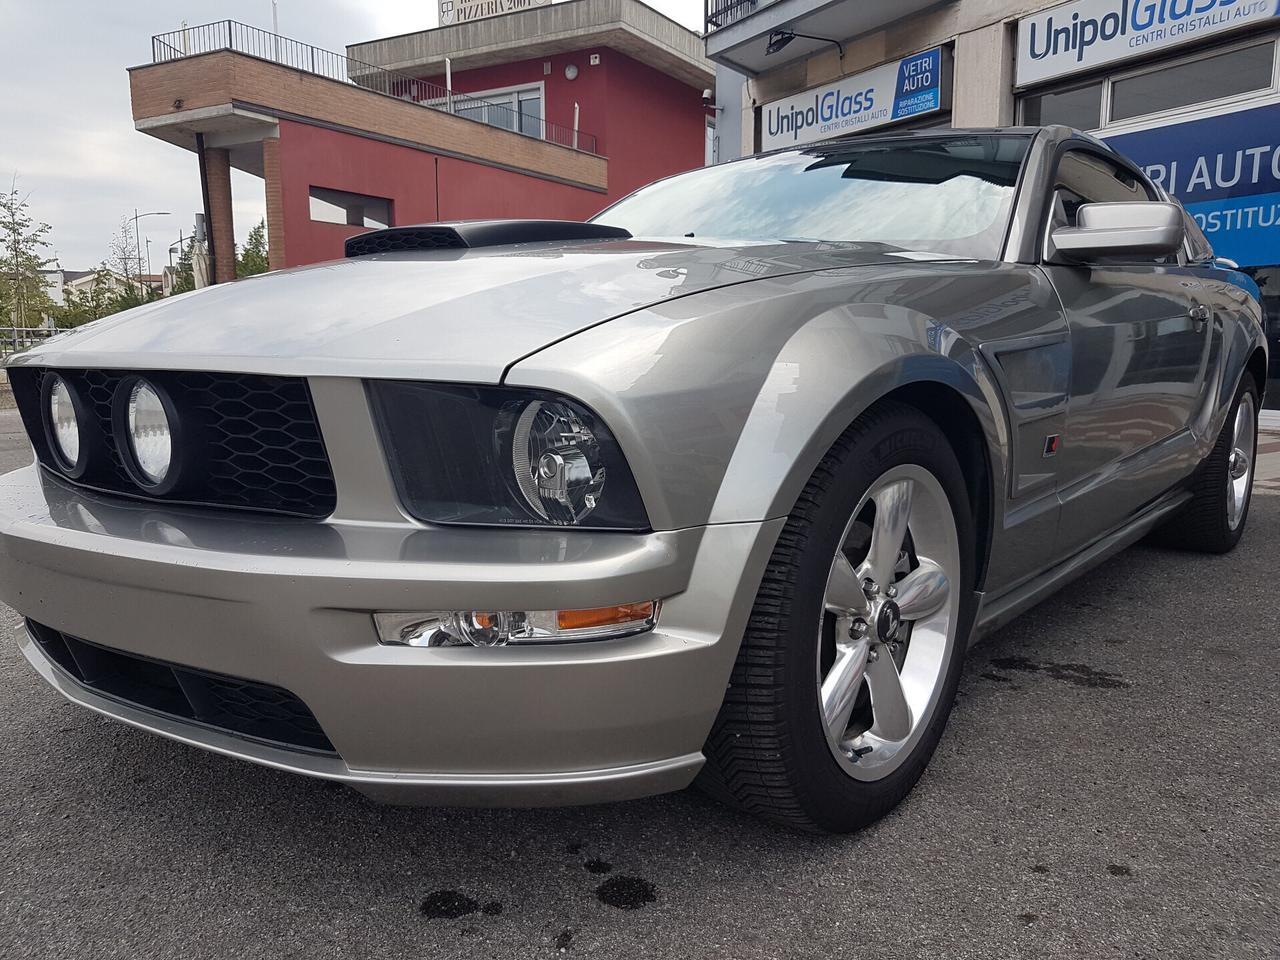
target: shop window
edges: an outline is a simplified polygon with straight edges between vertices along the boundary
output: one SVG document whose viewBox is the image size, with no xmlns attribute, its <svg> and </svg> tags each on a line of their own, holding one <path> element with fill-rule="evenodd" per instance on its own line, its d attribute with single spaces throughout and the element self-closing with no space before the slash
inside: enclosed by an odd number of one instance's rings
<svg viewBox="0 0 1280 960">
<path fill-rule="evenodd" d="M 313 221 L 374 228 L 385 228 L 392 225 L 391 210 L 392 203 L 389 199 L 312 186 L 309 191 L 310 205 L 310 219 Z"/>
<path fill-rule="evenodd" d="M 1114 80 L 1112 84 L 1110 120 L 1120 121 L 1268 89 L 1272 86 L 1275 42 L 1268 41 L 1164 67 L 1140 74 Z"/>
<path fill-rule="evenodd" d="M 1023 98 L 1022 105 L 1023 123 L 1030 125 L 1062 124 L 1084 130 L 1096 129 L 1101 122 L 1103 84 L 1098 82 L 1082 87 L 1033 95 Z"/>
</svg>

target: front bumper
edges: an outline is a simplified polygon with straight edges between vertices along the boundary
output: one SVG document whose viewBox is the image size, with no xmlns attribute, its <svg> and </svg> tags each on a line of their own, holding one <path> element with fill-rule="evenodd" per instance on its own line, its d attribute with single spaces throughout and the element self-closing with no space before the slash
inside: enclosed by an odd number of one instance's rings
<svg viewBox="0 0 1280 960">
<path fill-rule="evenodd" d="M 625 799 L 682 788 L 702 765 L 701 747 L 720 704 L 757 586 L 782 521 L 717 525 L 641 535 L 543 530 L 430 528 L 408 522 L 305 522 L 169 509 L 75 491 L 31 466 L 0 478 L 0 598 L 34 621 L 114 650 L 284 688 L 307 704 L 337 755 L 309 754 L 162 715 L 91 690 L 51 660 L 25 632 L 18 642 L 39 673 L 69 699 L 139 727 L 207 749 L 289 771 L 341 781 L 389 803 L 540 805 Z M 594 607 L 654 598 L 664 601 L 657 629 L 617 641 L 489 649 L 388 647 L 377 643 L 372 611 Z"/>
</svg>

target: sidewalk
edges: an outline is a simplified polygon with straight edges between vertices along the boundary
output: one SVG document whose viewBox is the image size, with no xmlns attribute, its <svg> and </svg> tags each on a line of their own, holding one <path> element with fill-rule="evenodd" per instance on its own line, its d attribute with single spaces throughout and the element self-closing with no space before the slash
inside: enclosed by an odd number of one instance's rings
<svg viewBox="0 0 1280 960">
<path fill-rule="evenodd" d="M 1262 491 L 1280 493 L 1280 411 L 1272 410 L 1262 410 L 1259 416 L 1259 430 L 1255 472 L 1255 488 Z"/>
</svg>

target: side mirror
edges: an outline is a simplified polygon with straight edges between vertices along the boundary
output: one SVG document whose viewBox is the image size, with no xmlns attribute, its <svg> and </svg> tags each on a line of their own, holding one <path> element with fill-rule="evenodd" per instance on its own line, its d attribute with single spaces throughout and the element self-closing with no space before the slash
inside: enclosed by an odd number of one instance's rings
<svg viewBox="0 0 1280 960">
<path fill-rule="evenodd" d="M 1051 233 L 1051 242 L 1057 254 L 1071 261 L 1086 262 L 1104 259 L 1155 259 L 1176 253 L 1183 243 L 1184 229 L 1182 211 L 1176 204 L 1164 202 L 1086 203 L 1078 208 L 1075 227 L 1061 227 Z"/>
</svg>

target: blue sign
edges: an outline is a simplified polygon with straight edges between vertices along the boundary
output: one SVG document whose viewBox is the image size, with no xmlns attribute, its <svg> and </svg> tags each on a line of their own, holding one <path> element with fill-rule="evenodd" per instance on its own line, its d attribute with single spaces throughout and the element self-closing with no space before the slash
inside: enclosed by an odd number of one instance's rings
<svg viewBox="0 0 1280 960">
<path fill-rule="evenodd" d="M 901 119 L 938 110 L 941 105 L 941 50 L 937 48 L 902 60 L 899 65 L 897 85 L 893 102 L 893 120 Z"/>
<path fill-rule="evenodd" d="M 761 145 L 764 150 L 797 145 L 867 130 L 899 120 L 942 110 L 942 48 L 935 48 L 897 61 L 893 61 L 820 87 L 761 106 Z"/>
<path fill-rule="evenodd" d="M 1151 178 L 1180 200 L 1200 225 L 1218 255 L 1234 260 L 1243 266 L 1280 265 L 1280 103 L 1139 132 L 1106 137 L 1107 143 L 1143 167 Z"/>
</svg>

